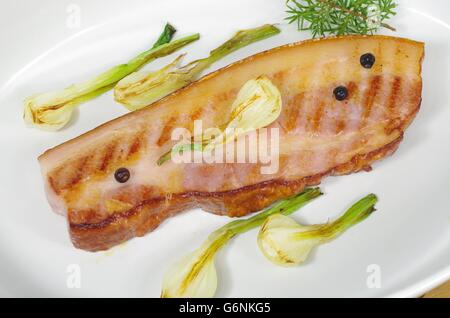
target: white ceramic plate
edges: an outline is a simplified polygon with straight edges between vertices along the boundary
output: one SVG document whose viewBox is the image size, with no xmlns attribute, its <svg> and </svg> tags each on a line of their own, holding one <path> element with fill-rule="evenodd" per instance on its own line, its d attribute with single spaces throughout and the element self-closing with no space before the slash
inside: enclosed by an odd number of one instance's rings
<svg viewBox="0 0 450 318">
<path fill-rule="evenodd" d="M 36 158 L 46 149 L 74 137 L 124 113 L 124 109 L 114 102 L 110 93 L 82 106 L 77 119 L 69 128 L 57 133 L 48 133 L 26 128 L 22 121 L 22 100 L 29 94 L 63 87 L 86 78 L 122 61 L 147 48 L 157 35 L 165 21 L 173 22 L 182 34 L 200 31 L 203 39 L 186 49 L 191 59 L 201 57 L 237 30 L 269 22 L 283 23 L 285 0 L 118 1 L 104 0 L 46 1 L 4 0 L 1 5 L 0 52 L 0 150 L 0 200 L 1 204 L 0 237 L 0 294 L 15 296 L 159 296 L 162 277 L 167 266 L 181 255 L 197 247 L 210 232 L 227 222 L 228 218 L 212 215 L 199 210 L 187 212 L 169 220 L 152 233 L 104 253 L 90 253 L 75 249 L 70 243 L 65 219 L 52 213 L 46 201 Z M 300 220 L 312 223 L 325 221 L 342 213 L 350 203 L 370 192 L 377 193 L 380 199 L 377 213 L 332 243 L 321 247 L 310 261 L 302 267 L 286 269 L 273 266 L 263 258 L 256 245 L 256 230 L 238 237 L 218 255 L 217 262 L 220 282 L 217 297 L 292 297 L 335 296 L 352 297 L 416 296 L 450 278 L 450 142 L 450 4 L 447 0 L 420 1 L 399 1 L 398 16 L 391 21 L 398 29 L 396 35 L 426 42 L 426 57 L 423 70 L 424 84 L 422 108 L 397 153 L 375 165 L 373 172 L 326 179 L 322 186 L 326 194 L 294 216 Z M 213 66 L 217 68 L 265 49 L 307 38 L 310 34 L 297 32 L 295 27 L 282 24 L 283 34 L 243 49 Z M 67 283 L 80 268 L 81 288 L 68 288 Z M 154 70 L 169 61 L 171 57 L 149 65 Z M 377 274 L 381 284 L 367 284 Z"/>
</svg>

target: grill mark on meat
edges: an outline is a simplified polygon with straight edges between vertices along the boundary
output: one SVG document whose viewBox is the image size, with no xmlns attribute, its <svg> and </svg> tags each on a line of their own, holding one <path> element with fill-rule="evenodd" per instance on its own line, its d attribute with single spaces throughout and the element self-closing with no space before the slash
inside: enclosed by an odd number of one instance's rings
<svg viewBox="0 0 450 318">
<path fill-rule="evenodd" d="M 196 120 L 200 119 L 203 113 L 204 108 L 202 107 L 201 107 L 196 110 L 190 115 L 189 122 L 194 122 Z"/>
<path fill-rule="evenodd" d="M 282 86 L 284 82 L 284 80 L 286 76 L 286 71 L 283 70 L 276 73 L 269 77 L 277 86 Z"/>
<path fill-rule="evenodd" d="M 339 134 L 345 131 L 347 127 L 349 121 L 348 114 L 349 103 L 354 103 L 358 96 L 359 92 L 359 91 L 358 87 L 356 83 L 351 81 L 347 85 L 347 87 L 349 95 L 349 101 L 340 107 L 340 111 L 337 119 L 336 128 L 335 134 Z"/>
<path fill-rule="evenodd" d="M 129 159 L 134 155 L 140 151 L 142 146 L 142 140 L 145 134 L 145 131 L 140 131 L 135 137 L 129 149 L 126 157 Z"/>
<path fill-rule="evenodd" d="M 170 140 L 172 131 L 175 127 L 177 120 L 177 118 L 175 117 L 170 117 L 170 119 L 168 120 L 163 128 L 161 133 L 157 141 L 157 145 L 160 146 L 164 145 L 166 142 Z"/>
<path fill-rule="evenodd" d="M 101 172 L 106 172 L 108 169 L 112 160 L 116 149 L 118 145 L 117 141 L 113 141 L 107 145 L 103 151 L 104 154 L 102 159 L 100 161 L 100 168 L 99 168 Z"/>
<path fill-rule="evenodd" d="M 305 94 L 303 92 L 294 96 L 289 102 L 286 106 L 286 108 L 285 113 L 286 111 L 285 123 L 283 122 L 281 126 L 285 128 L 288 132 L 293 130 L 297 127 L 301 109 Z"/>
<path fill-rule="evenodd" d="M 51 181 L 51 187 L 58 195 L 63 190 L 69 190 L 76 187 L 85 177 L 93 173 L 100 175 L 107 173 L 116 163 L 126 159 L 131 159 L 131 157 L 140 151 L 142 147 L 142 140 L 144 132 L 137 134 L 129 150 L 127 151 L 119 146 L 121 140 L 117 139 L 110 143 L 102 149 L 94 152 L 91 155 L 82 157 L 73 162 L 62 166 L 52 174 L 58 179 L 63 180 L 63 182 L 55 182 L 54 178 L 49 177 L 49 183 Z M 67 176 L 64 179 L 62 176 L 63 174 Z"/>
<path fill-rule="evenodd" d="M 343 133 L 352 134 L 366 124 L 363 122 L 364 108 L 364 102 L 370 89 L 373 78 L 372 74 L 359 66 L 357 76 L 361 79 L 358 84 L 351 82 L 349 84 L 349 103 L 348 108 L 345 109 L 347 118 L 347 123 Z M 360 138 L 350 138 L 343 144 L 341 154 L 359 149 L 366 142 Z"/>
<path fill-rule="evenodd" d="M 315 114 L 312 120 L 312 124 L 311 133 L 319 133 L 320 131 L 321 121 L 323 116 L 324 110 L 324 109 L 326 106 L 325 101 L 322 99 L 321 99 L 316 102 L 318 106 L 317 106 Z"/>
<path fill-rule="evenodd" d="M 75 167 L 75 174 L 65 186 L 64 189 L 66 189 L 70 188 L 78 183 L 82 180 L 85 175 L 85 171 L 84 169 L 88 162 L 88 160 L 93 156 L 86 156 L 78 160 L 78 161 Z"/>
<path fill-rule="evenodd" d="M 354 82 L 348 82 L 347 86 L 349 97 L 348 105 L 347 103 L 344 107 L 341 107 L 341 112 L 340 110 L 338 121 L 336 125 L 336 133 L 339 134 L 344 132 L 349 124 L 348 112 L 349 104 L 352 103 L 356 103 L 357 100 L 359 96 L 359 90 L 358 85 Z"/>
<path fill-rule="evenodd" d="M 394 111 L 397 105 L 397 103 L 401 90 L 402 82 L 402 78 L 398 77 L 395 77 L 391 86 L 391 92 L 388 99 L 387 106 L 389 111 Z"/>
<path fill-rule="evenodd" d="M 354 82 L 352 81 L 347 84 L 347 87 L 349 95 L 349 99 L 352 100 L 354 100 L 358 95 L 358 91 L 359 93 L 358 85 Z"/>
<path fill-rule="evenodd" d="M 137 136 L 131 146 L 128 152 L 127 157 L 129 158 L 137 152 L 139 151 L 141 144 L 141 140 L 140 136 Z"/>
<path fill-rule="evenodd" d="M 342 119 L 338 119 L 336 125 L 335 124 L 336 130 L 336 134 L 340 134 L 341 133 L 345 130 L 346 126 L 346 120 L 341 118 Z"/>
<path fill-rule="evenodd" d="M 49 176 L 53 178 L 48 180 L 51 181 L 51 185 L 53 189 L 56 193 L 60 193 L 64 190 L 69 188 L 82 179 L 82 173 L 79 169 L 83 167 L 86 161 L 86 157 L 79 158 L 81 159 L 74 160 L 67 164 L 55 169 Z"/>
<path fill-rule="evenodd" d="M 53 191 L 54 191 L 56 195 L 60 195 L 61 193 L 61 192 L 58 186 L 57 185 L 57 184 L 52 176 L 48 176 L 47 180 L 48 180 L 49 185 Z"/>
<path fill-rule="evenodd" d="M 363 102 L 367 93 L 369 89 L 371 80 L 371 76 L 367 75 L 363 75 L 361 80 L 359 84 L 353 90 L 352 86 L 352 92 L 350 96 L 350 102 L 353 107 L 349 108 L 350 113 L 349 117 L 346 132 L 352 132 L 356 130 L 361 126 L 363 113 L 364 113 Z"/>
<path fill-rule="evenodd" d="M 375 99 L 377 96 L 380 90 L 382 81 L 382 77 L 378 75 L 373 77 L 370 83 L 370 86 L 366 94 L 365 98 L 363 102 L 363 114 L 361 122 L 361 127 L 365 126 L 367 120 L 370 116 Z"/>
<path fill-rule="evenodd" d="M 321 108 L 324 106 L 321 104 L 324 92 L 322 90 L 313 91 L 305 92 L 309 98 L 307 100 L 308 102 L 305 108 L 306 117 L 305 130 L 308 134 L 313 134 L 316 130 L 317 107 Z M 318 82 L 320 78 L 326 74 L 327 68 L 327 64 L 322 64 L 314 70 L 313 74 L 310 75 L 311 79 L 311 85 L 314 85 L 314 83 Z"/>
</svg>

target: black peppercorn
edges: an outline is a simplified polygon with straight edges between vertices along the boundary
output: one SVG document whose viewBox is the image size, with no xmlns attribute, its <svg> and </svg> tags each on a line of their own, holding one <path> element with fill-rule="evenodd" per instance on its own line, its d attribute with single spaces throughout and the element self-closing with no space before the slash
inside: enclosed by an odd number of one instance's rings
<svg viewBox="0 0 450 318">
<path fill-rule="evenodd" d="M 341 101 L 345 100 L 348 96 L 348 91 L 346 87 L 342 86 L 339 86 L 334 89 L 333 93 L 336 99 L 336 100 Z"/>
<path fill-rule="evenodd" d="M 365 53 L 367 54 L 363 54 L 360 58 L 360 62 L 363 67 L 368 69 L 372 68 L 375 63 L 375 59 L 376 60 L 374 55 L 370 53 Z"/>
<path fill-rule="evenodd" d="M 130 177 L 130 171 L 126 168 L 120 168 L 116 170 L 114 176 L 117 182 L 122 183 L 124 183 L 128 181 Z"/>
</svg>

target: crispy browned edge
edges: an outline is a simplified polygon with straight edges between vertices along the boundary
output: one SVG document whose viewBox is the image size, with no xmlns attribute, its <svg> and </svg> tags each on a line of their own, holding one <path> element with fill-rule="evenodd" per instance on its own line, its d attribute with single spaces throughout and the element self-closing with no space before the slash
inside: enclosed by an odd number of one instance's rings
<svg viewBox="0 0 450 318">
<path fill-rule="evenodd" d="M 371 163 L 393 153 L 398 147 L 403 137 L 402 133 L 399 138 L 379 149 L 370 153 L 356 156 L 349 162 L 335 167 L 327 172 L 292 181 L 278 180 L 272 180 L 225 192 L 191 192 L 175 194 L 169 199 L 163 197 L 145 201 L 125 213 L 113 215 L 100 223 L 90 224 L 69 224 L 69 227 L 72 243 L 78 248 L 90 251 L 97 251 L 104 250 L 138 236 L 142 236 L 151 231 L 169 217 L 190 208 L 199 207 L 207 211 L 219 214 L 226 214 L 233 217 L 242 216 L 263 209 L 277 200 L 288 197 L 300 192 L 306 187 L 320 184 L 321 179 L 329 175 L 340 175 L 365 170 L 370 170 Z"/>
<path fill-rule="evenodd" d="M 401 131 L 400 136 L 390 143 L 372 152 L 355 156 L 348 162 L 335 167 L 326 172 L 292 181 L 280 180 L 272 180 L 225 192 L 190 192 L 174 194 L 169 198 L 165 197 L 157 198 L 146 201 L 124 213 L 115 214 L 99 223 L 91 224 L 68 224 L 72 242 L 75 247 L 92 252 L 106 250 L 137 236 L 142 236 L 156 228 L 167 218 L 190 208 L 199 207 L 207 211 L 219 214 L 226 214 L 233 217 L 242 216 L 262 209 L 280 199 L 288 197 L 301 191 L 306 187 L 320 184 L 321 179 L 329 175 L 341 175 L 371 169 L 370 164 L 395 152 L 403 138 L 403 133 L 420 109 L 421 98 L 416 109 L 397 129 Z M 215 76 L 224 69 L 235 67 L 241 63 L 267 53 L 284 48 L 297 45 L 313 43 L 317 39 L 312 39 L 278 47 L 256 54 L 220 69 L 155 103 L 151 107 L 160 106 L 165 99 L 180 93 L 182 90 L 191 88 L 201 81 Z M 105 129 L 114 122 L 129 116 L 138 116 L 145 108 L 133 113 L 125 115 L 102 125 L 78 137 L 47 151 L 38 158 L 42 161 L 49 152 L 69 145 L 79 139 L 88 137 L 100 129 Z M 422 45 L 424 43 L 402 38 L 383 36 L 374 36 L 381 38 L 393 38 L 400 41 Z M 346 36 L 346 39 L 364 38 L 368 36 Z M 345 37 L 332 37 L 322 40 L 337 40 Z"/>
</svg>

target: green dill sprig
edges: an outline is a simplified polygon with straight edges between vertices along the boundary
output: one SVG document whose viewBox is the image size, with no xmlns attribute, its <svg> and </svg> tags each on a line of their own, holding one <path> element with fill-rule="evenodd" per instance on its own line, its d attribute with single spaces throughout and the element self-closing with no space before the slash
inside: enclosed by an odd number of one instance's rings
<svg viewBox="0 0 450 318">
<path fill-rule="evenodd" d="M 394 10 L 397 5 L 393 0 L 287 0 L 286 3 L 288 9 L 286 12 L 290 15 L 285 19 L 290 23 L 296 23 L 299 30 L 307 30 L 311 32 L 313 37 L 319 37 L 329 35 L 361 34 L 365 35 L 374 33 L 381 27 L 394 31 L 396 29 L 384 22 L 392 17 L 397 13 Z"/>
</svg>

